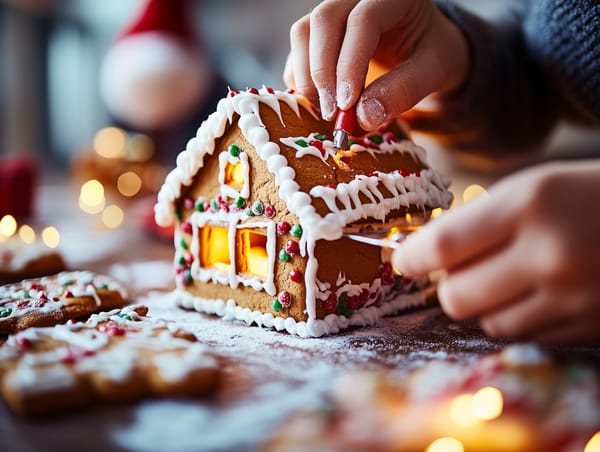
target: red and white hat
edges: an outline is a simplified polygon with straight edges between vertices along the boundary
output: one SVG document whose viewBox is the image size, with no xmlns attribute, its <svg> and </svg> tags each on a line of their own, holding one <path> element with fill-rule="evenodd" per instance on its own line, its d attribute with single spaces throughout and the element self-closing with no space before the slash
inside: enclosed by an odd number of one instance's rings
<svg viewBox="0 0 600 452">
<path fill-rule="evenodd" d="M 122 32 L 104 58 L 100 74 L 101 95 L 110 113 L 132 126 L 144 131 L 155 131 L 171 127 L 186 118 L 207 95 L 212 75 L 212 71 L 203 53 L 198 39 L 189 21 L 189 16 L 193 0 L 148 0 L 138 17 Z"/>
</svg>

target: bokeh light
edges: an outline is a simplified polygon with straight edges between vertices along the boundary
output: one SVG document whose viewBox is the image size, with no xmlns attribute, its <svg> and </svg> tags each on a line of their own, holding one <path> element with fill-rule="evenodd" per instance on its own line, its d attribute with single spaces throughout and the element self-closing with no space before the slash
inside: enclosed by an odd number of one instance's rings
<svg viewBox="0 0 600 452">
<path fill-rule="evenodd" d="M 127 156 L 128 160 L 133 161 L 140 162 L 144 162 L 150 159 L 154 153 L 154 144 L 151 138 L 146 135 L 142 134 L 136 134 L 129 139 L 127 150 Z"/>
<path fill-rule="evenodd" d="M 587 443 L 584 449 L 584 452 L 600 452 L 600 431 L 594 434 Z"/>
<path fill-rule="evenodd" d="M 122 130 L 115 127 L 108 127 L 100 130 L 96 133 L 93 143 L 95 152 L 101 156 L 107 158 L 117 158 L 123 156 L 125 152 L 127 141 L 127 134 Z"/>
<path fill-rule="evenodd" d="M 474 198 L 480 195 L 487 195 L 487 192 L 485 188 L 480 185 L 476 184 L 472 184 L 465 188 L 463 192 L 462 198 L 465 203 Z"/>
<path fill-rule="evenodd" d="M 457 439 L 450 437 L 443 437 L 435 440 L 426 448 L 426 452 L 464 452 L 464 448 L 462 443 Z"/>
<path fill-rule="evenodd" d="M 454 424 L 464 427 L 470 427 L 477 423 L 477 419 L 473 414 L 473 395 L 469 394 L 463 394 L 454 398 L 450 406 L 450 418 Z"/>
<path fill-rule="evenodd" d="M 79 200 L 79 207 L 85 212 L 91 214 L 95 214 L 99 213 L 103 210 L 105 205 L 104 188 L 100 182 L 94 179 L 92 179 L 84 183 L 81 188 Z"/>
<path fill-rule="evenodd" d="M 491 387 L 484 387 L 476 392 L 473 396 L 472 407 L 473 416 L 481 420 L 491 420 L 501 416 L 503 409 L 503 397 L 501 392 L 497 388 Z"/>
<path fill-rule="evenodd" d="M 18 231 L 18 234 L 20 238 L 23 242 L 27 244 L 31 244 L 35 241 L 35 237 L 36 235 L 34 229 L 30 226 L 25 224 L 20 227 Z"/>
<path fill-rule="evenodd" d="M 6 237 L 10 237 L 16 232 L 17 228 L 17 224 L 16 219 L 11 215 L 10 214 L 3 216 L 0 220 L 0 234 Z"/>
<path fill-rule="evenodd" d="M 44 243 L 47 247 L 51 248 L 55 248 L 59 245 L 60 241 L 60 236 L 59 231 L 54 227 L 50 226 L 43 229 L 41 236 Z"/>
<path fill-rule="evenodd" d="M 102 213 L 102 221 L 105 226 L 112 229 L 119 227 L 123 222 L 124 216 L 124 212 L 119 206 L 115 205 L 108 205 Z"/>
<path fill-rule="evenodd" d="M 127 171 L 119 176 L 117 180 L 117 186 L 118 190 L 123 196 L 130 197 L 135 196 L 140 190 L 142 186 L 142 181 L 141 177 L 132 171 Z"/>
</svg>

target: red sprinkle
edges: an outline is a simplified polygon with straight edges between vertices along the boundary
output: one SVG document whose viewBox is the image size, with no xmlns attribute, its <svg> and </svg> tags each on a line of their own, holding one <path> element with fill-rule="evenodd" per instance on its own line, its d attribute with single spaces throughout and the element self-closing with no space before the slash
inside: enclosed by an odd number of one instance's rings
<svg viewBox="0 0 600 452">
<path fill-rule="evenodd" d="M 323 144 L 320 140 L 314 139 L 316 140 L 311 140 L 309 144 L 312 146 L 317 148 L 320 152 L 323 157 L 325 157 L 326 153 L 324 147 L 323 148 Z"/>
<path fill-rule="evenodd" d="M 257 89 L 253 87 L 248 89 L 248 92 L 252 94 L 258 95 L 259 93 L 258 89 Z"/>
<path fill-rule="evenodd" d="M 194 202 L 191 198 L 188 198 L 184 199 L 184 207 L 187 209 L 192 209 L 194 206 Z"/>
<path fill-rule="evenodd" d="M 30 305 L 30 300 L 21 300 L 16 303 L 16 307 L 21 309 L 26 307 Z"/>
<path fill-rule="evenodd" d="M 233 97 L 240 93 L 239 92 L 238 90 L 230 90 L 228 94 L 228 97 Z"/>
<path fill-rule="evenodd" d="M 360 300 L 359 296 L 355 295 L 348 300 L 348 307 L 352 310 L 354 311 L 362 307 L 362 304 Z"/>
<path fill-rule="evenodd" d="M 110 336 L 121 336 L 125 335 L 126 331 L 123 327 L 119 326 L 117 323 L 110 321 L 112 322 L 109 322 L 105 325 L 100 326 L 99 331 L 107 334 Z"/>
<path fill-rule="evenodd" d="M 274 217 L 276 212 L 274 207 L 271 205 L 265 205 L 264 208 L 264 215 L 268 218 L 272 218 Z"/>
<path fill-rule="evenodd" d="M 403 169 L 399 169 L 398 172 L 401 176 L 405 177 L 409 176 L 410 173 L 406 169 L 402 168 Z"/>
<path fill-rule="evenodd" d="M 281 235 L 289 232 L 291 228 L 291 224 L 285 221 L 281 221 L 277 223 L 276 227 L 277 233 Z"/>
<path fill-rule="evenodd" d="M 289 279 L 296 283 L 301 282 L 302 278 L 302 274 L 300 270 L 294 269 L 289 274 Z"/>
<path fill-rule="evenodd" d="M 267 92 L 271 94 L 274 94 L 274 92 L 273 88 L 269 87 L 266 87 Z"/>
<path fill-rule="evenodd" d="M 291 88 L 290 87 L 287 91 L 287 93 L 291 94 L 295 94 L 295 90 Z"/>
<path fill-rule="evenodd" d="M 66 298 L 73 298 L 73 296 L 74 296 L 72 292 L 68 290 L 66 290 L 63 295 Z"/>
<path fill-rule="evenodd" d="M 20 336 L 15 337 L 15 341 L 17 345 L 20 350 L 23 350 L 31 346 L 31 342 L 28 338 Z"/>
</svg>

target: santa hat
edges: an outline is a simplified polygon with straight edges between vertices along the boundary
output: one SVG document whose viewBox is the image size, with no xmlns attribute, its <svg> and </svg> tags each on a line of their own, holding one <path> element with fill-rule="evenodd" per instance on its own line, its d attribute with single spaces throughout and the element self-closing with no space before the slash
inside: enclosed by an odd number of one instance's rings
<svg viewBox="0 0 600 452">
<path fill-rule="evenodd" d="M 170 127 L 186 118 L 208 94 L 212 72 L 205 58 L 196 35 L 188 20 L 193 0 L 148 0 L 138 17 L 122 32 L 104 58 L 100 74 L 101 95 L 110 113 L 134 127 L 144 131 L 154 131 Z"/>
</svg>

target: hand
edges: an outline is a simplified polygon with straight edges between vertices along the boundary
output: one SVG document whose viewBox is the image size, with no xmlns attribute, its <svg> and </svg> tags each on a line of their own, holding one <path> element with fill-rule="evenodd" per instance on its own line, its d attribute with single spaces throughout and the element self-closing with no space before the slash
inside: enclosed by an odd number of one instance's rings
<svg viewBox="0 0 600 452">
<path fill-rule="evenodd" d="M 481 196 L 432 220 L 428 225 L 408 237 L 392 257 L 394 266 L 406 276 L 425 275 L 435 270 L 447 269 L 447 277 L 438 286 L 440 304 L 447 314 L 456 319 L 479 317 L 483 329 L 492 336 L 517 339 L 533 339 L 541 342 L 568 343 L 600 342 L 600 177 L 600 160 L 547 164 L 523 171 L 501 181 L 489 191 L 489 196 Z"/>
<path fill-rule="evenodd" d="M 319 103 L 324 120 L 332 120 L 338 107 L 344 111 L 357 103 L 357 114 L 360 125 L 366 130 L 371 130 L 412 107 L 424 97 L 433 92 L 449 92 L 458 88 L 466 77 L 469 61 L 467 45 L 461 31 L 440 12 L 430 0 L 327 0 L 320 4 L 309 14 L 292 25 L 290 33 L 291 49 L 284 73 L 285 84 L 304 95 L 315 104 Z M 383 74 L 363 91 L 370 62 L 385 70 Z"/>
</svg>

